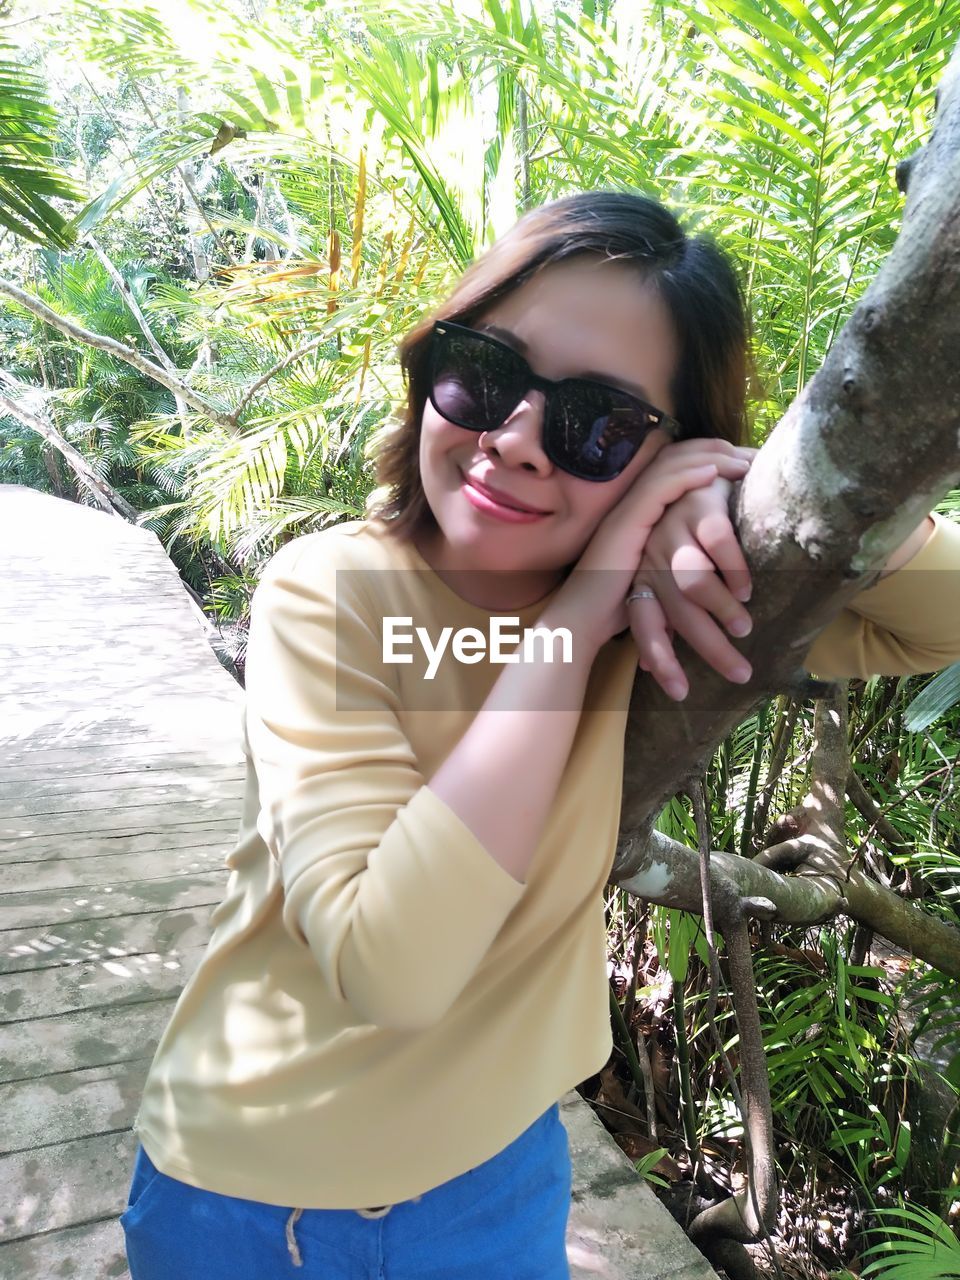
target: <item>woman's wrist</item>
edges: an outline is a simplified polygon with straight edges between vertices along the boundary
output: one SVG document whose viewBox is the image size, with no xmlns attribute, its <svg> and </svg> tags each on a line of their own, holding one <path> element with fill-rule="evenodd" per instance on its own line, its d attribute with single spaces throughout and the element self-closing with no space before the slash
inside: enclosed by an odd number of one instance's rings
<svg viewBox="0 0 960 1280">
<path fill-rule="evenodd" d="M 619 625 L 605 622 L 608 601 L 600 598 L 604 595 L 599 577 L 605 571 L 583 571 L 597 577 L 597 601 L 590 598 L 590 581 L 582 575 L 578 580 L 572 575 L 537 620 L 537 626 L 553 629 L 564 628 L 571 633 L 574 662 L 584 665 L 588 673 L 602 645 L 626 625 L 624 620 L 618 620 Z M 623 591 L 630 589 L 628 582 Z"/>
</svg>

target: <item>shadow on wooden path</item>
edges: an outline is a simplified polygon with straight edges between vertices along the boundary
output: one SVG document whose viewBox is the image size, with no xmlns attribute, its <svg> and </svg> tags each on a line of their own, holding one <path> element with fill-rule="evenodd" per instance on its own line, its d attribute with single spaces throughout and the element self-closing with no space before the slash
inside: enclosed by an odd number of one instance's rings
<svg viewBox="0 0 960 1280">
<path fill-rule="evenodd" d="M 0 863 L 0 1279 L 5 1280 L 120 1280 L 128 1275 L 118 1217 L 124 1206 L 137 1142 L 131 1128 L 149 1061 L 178 994 L 201 955 L 227 878 L 223 863 L 238 830 L 244 774 L 239 725 L 243 691 L 217 662 L 173 567 L 154 535 L 103 513 L 15 486 L 0 486 Z M 714 1274 L 647 1188 L 577 1093 L 561 1100 L 575 1174 L 567 1247 L 573 1280 L 709 1280 Z"/>
</svg>

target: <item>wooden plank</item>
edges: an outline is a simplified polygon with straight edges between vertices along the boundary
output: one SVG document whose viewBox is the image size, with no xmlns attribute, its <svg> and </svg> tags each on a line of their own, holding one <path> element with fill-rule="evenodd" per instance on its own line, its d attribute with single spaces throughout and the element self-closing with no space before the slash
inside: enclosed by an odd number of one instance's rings
<svg viewBox="0 0 960 1280">
<path fill-rule="evenodd" d="M 56 860 L 67 857 L 73 862 L 92 856 L 100 856 L 104 853 L 124 853 L 174 850 L 201 845 L 234 843 L 238 832 L 238 820 L 212 818 L 199 821 L 184 821 L 156 830 L 127 833 L 103 833 L 77 834 L 48 840 L 39 835 L 21 842 L 11 842 L 10 847 L 0 852 L 0 865 L 18 865 L 22 863 Z"/>
<path fill-rule="evenodd" d="M 0 737 L 0 745 L 7 751 L 16 750 L 18 763 L 29 763 L 31 751 L 72 747 L 96 748 L 103 746 L 114 748 L 125 743 L 154 741 L 159 752 L 196 750 L 198 742 L 208 742 L 222 749 L 232 747 L 238 742 L 239 731 L 230 720 L 219 714 L 216 707 L 209 707 L 210 719 L 206 729 L 193 724 L 179 725 L 172 722 L 172 717 L 157 714 L 156 704 L 141 705 L 120 716 L 102 715 L 95 719 L 87 712 L 58 713 L 47 708 L 14 726 L 8 717 Z M 189 701 L 195 708 L 199 694 Z"/>
<path fill-rule="evenodd" d="M 90 681 L 90 652 L 99 648 L 96 634 L 87 637 L 75 636 L 75 646 L 63 647 L 52 653 L 40 653 L 25 649 L 15 653 L 0 644 L 0 665 L 11 674 L 10 688 L 25 692 L 42 691 L 48 687 L 56 690 L 58 698 L 77 698 L 82 686 Z M 186 655 L 191 659 L 198 658 L 198 664 L 188 668 L 171 671 L 169 647 L 161 648 L 158 635 L 157 648 L 147 647 L 141 642 L 134 646 L 116 645 L 114 654 L 117 664 L 115 669 L 105 672 L 103 681 L 97 678 L 96 691 L 101 690 L 106 683 L 121 688 L 136 688 L 138 675 L 142 673 L 154 680 L 165 681 L 169 678 L 180 683 L 197 683 L 207 678 L 207 659 L 217 663 L 215 654 Z M 167 634 L 164 638 L 166 645 L 175 644 L 183 653 L 186 649 L 186 639 Z M 50 677 L 45 677 L 43 667 L 50 667 Z"/>
<path fill-rule="evenodd" d="M 158 804 L 179 805 L 201 800 L 229 801 L 241 798 L 243 794 L 244 775 L 234 770 L 217 775 L 218 771 L 210 770 L 213 776 L 197 771 L 185 773 L 174 782 L 159 780 L 132 783 L 126 776 L 110 785 L 110 778 L 100 778 L 99 783 L 59 792 L 37 792 L 23 788 L 24 798 L 18 801 L 9 798 L 3 803 L 0 830 L 6 831 L 15 826 L 18 818 L 53 817 L 68 813 L 106 812 Z"/>
<path fill-rule="evenodd" d="M 36 713 L 25 727 L 22 716 L 15 728 L 13 722 L 14 712 L 6 713 L 0 728 L 0 742 L 8 749 L 15 748 L 18 757 L 12 763 L 30 763 L 34 753 L 52 750 L 114 750 L 125 745 L 138 745 L 148 740 L 156 746 L 158 753 L 196 751 L 200 743 L 218 750 L 240 749 L 239 709 L 231 705 L 223 714 L 216 706 L 208 707 L 209 719 L 201 733 L 190 723 L 183 731 L 171 723 L 171 717 L 157 715 L 155 704 L 141 704 L 136 715 L 132 711 L 124 717 L 114 717 L 109 714 L 91 714 L 89 708 L 68 713 L 47 708 L 44 714 Z"/>
<path fill-rule="evenodd" d="M 10 681 L 6 691 L 18 704 L 19 711 L 26 717 L 35 717 L 42 712 L 49 713 L 52 706 L 62 713 L 89 709 L 91 703 L 78 693 L 78 685 L 83 677 L 78 674 L 71 678 L 47 680 L 41 677 L 30 683 Z M 144 710 L 143 684 L 129 676 L 98 681 L 97 693 L 105 712 L 115 720 L 119 714 L 128 711 L 133 718 Z M 135 660 L 145 682 L 161 684 L 171 693 L 181 697 L 204 696 L 206 692 L 205 681 L 200 673 L 194 672 L 172 679 L 160 668 L 153 672 L 138 656 Z M 14 718 L 5 729 L 6 734 L 18 722 Z M 0 668 L 6 664 L 0 658 Z"/>
<path fill-rule="evenodd" d="M 5 893 L 32 892 L 41 889 L 64 888 L 91 888 L 173 875 L 206 872 L 221 868 L 232 847 L 232 841 L 196 844 L 172 850 L 166 842 L 162 851 L 147 859 L 141 854 L 108 854 L 77 859 L 72 857 L 9 864 L 3 874 L 3 885 Z"/>
<path fill-rule="evenodd" d="M 30 610 L 30 630 L 18 629 L 16 614 L 6 614 L 0 628 L 0 648 L 23 651 L 33 647 L 44 649 L 77 649 L 77 637 L 103 641 L 103 631 L 98 632 L 96 608 L 101 611 L 101 616 L 109 614 L 121 615 L 130 609 L 131 597 L 106 600 L 85 594 L 61 592 L 51 584 L 50 589 L 58 603 L 46 606 L 20 598 L 21 593 L 18 586 L 18 601 L 22 611 Z M 216 660 L 206 640 L 198 618 L 178 616 L 179 599 L 165 595 L 160 584 L 155 582 L 152 591 L 147 583 L 141 588 L 153 596 L 149 601 L 145 594 L 134 597 L 138 604 L 138 618 L 142 619 L 144 636 L 157 653 L 162 652 L 164 634 L 184 643 L 206 646 L 208 654 Z M 83 601 L 86 607 L 66 629 L 63 625 L 64 615 L 61 611 L 64 602 Z M 120 642 L 129 646 L 140 643 L 140 633 L 128 628 L 121 636 Z M 164 617 L 168 609 L 172 616 Z"/>
<path fill-rule="evenodd" d="M 184 949 L 86 961 L 64 968 L 38 970 L 0 975 L 0 1012 L 4 1021 L 40 1019 L 90 1008 L 107 1006 L 116 1007 L 159 997 L 177 994 L 196 968 L 206 949 L 204 945 Z"/>
<path fill-rule="evenodd" d="M 42 1077 L 47 1074 L 128 1060 L 152 1053 L 174 1009 L 175 996 L 124 1005 L 121 1010 L 98 1008 L 57 1016 L 0 1025 L 0 1081 L 5 1083 Z"/>
<path fill-rule="evenodd" d="M 17 591 L 18 613 L 30 612 L 30 629 L 19 627 L 17 613 L 6 613 L 0 626 L 0 649 L 14 652 L 45 651 L 63 651 L 77 648 L 77 637 L 98 637 L 94 606 L 104 614 L 122 615 L 128 610 L 131 598 L 110 600 L 82 593 L 63 591 L 53 584 L 47 586 L 57 602 L 52 605 L 27 599 L 18 581 Z M 153 598 L 149 600 L 143 595 L 135 596 L 139 605 L 138 616 L 143 622 L 143 636 L 158 654 L 163 651 L 163 635 L 172 635 L 185 643 L 207 645 L 202 625 L 192 614 L 182 618 L 178 598 L 165 592 L 160 583 L 154 582 L 152 589 L 145 583 L 144 588 Z M 64 615 L 60 610 L 66 601 L 83 601 L 86 607 L 76 614 L 69 627 L 64 627 Z M 117 636 L 118 644 L 129 648 L 142 643 L 140 632 L 125 627 Z M 165 611 L 173 616 L 165 618 Z M 102 645 L 102 631 L 98 638 Z"/>
<path fill-rule="evenodd" d="M 74 747 L 27 750 L 18 749 L 19 760 L 15 763 L 5 761 L 0 772 L 3 787 L 23 782 L 58 780 L 65 783 L 68 779 L 95 776 L 106 773 L 117 776 L 125 774 L 145 774 L 160 771 L 176 771 L 208 767 L 244 767 L 245 759 L 238 743 L 236 747 L 213 745 L 201 754 L 195 751 L 162 751 L 154 743 L 144 744 L 142 739 L 131 739 L 128 743 L 81 744 Z"/>
<path fill-rule="evenodd" d="M 86 960 L 117 959 L 124 956 L 166 951 L 204 945 L 210 935 L 210 919 L 215 903 L 178 912 L 162 911 L 75 922 L 46 929 L 23 929 L 6 931 L 0 935 L 0 973 L 11 973 L 70 965 Z"/>
<path fill-rule="evenodd" d="M 0 1086 L 0 1113 L 4 1118 L 0 1151 L 3 1155 L 95 1134 L 131 1127 L 135 1118 L 153 1054 L 119 1063 L 47 1075 L 37 1080 L 29 1080 Z"/>
<path fill-rule="evenodd" d="M 47 890 L 31 895 L 18 894 L 0 895 L 0 929 L 43 927 L 75 920 L 92 920 L 140 912 L 153 912 L 159 909 L 176 910 L 215 903 L 222 898 L 228 872 L 224 871 L 187 876 L 166 877 L 140 882 L 128 888 L 108 886 L 93 891 Z"/>
<path fill-rule="evenodd" d="M 169 805 L 141 805 L 115 809 L 96 809 L 11 819 L 0 819 L 0 851 L 15 848 L 19 842 L 31 837 L 109 832 L 130 834 L 161 825 L 170 820 L 171 810 Z M 203 816 L 225 818 L 229 813 L 239 817 L 240 808 L 237 796 L 212 796 L 207 798 L 195 797 L 176 805 L 179 818 L 196 820 Z"/>
<path fill-rule="evenodd" d="M 119 1214 L 125 1205 L 138 1139 L 131 1129 L 116 1133 L 95 1135 L 47 1146 L 42 1149 L 0 1156 L 0 1184 L 7 1192 L 0 1200 L 0 1240 L 13 1240 Z"/>
<path fill-rule="evenodd" d="M 245 759 L 224 752 L 216 758 L 204 760 L 189 752 L 156 753 L 150 762 L 134 760 L 122 764 L 114 755 L 94 748 L 85 752 L 78 750 L 70 753 L 75 759 L 59 766 L 54 759 L 41 764 L 42 753 L 38 753 L 38 763 L 23 763 L 2 770 L 0 786 L 0 806 L 8 796 L 14 799 L 27 793 L 42 794 L 68 794 L 71 789 L 82 792 L 95 788 L 116 788 L 125 785 L 148 785 L 160 774 L 171 784 L 177 777 L 188 777 L 201 774 L 214 780 L 242 780 L 247 772 Z"/>
<path fill-rule="evenodd" d="M 0 1276 L 27 1280 L 131 1280 L 126 1258 L 123 1230 L 115 1216 L 101 1220 L 0 1245 Z"/>
<path fill-rule="evenodd" d="M 4 730 L 7 736 L 41 714 L 67 715 L 78 712 L 89 715 L 91 708 L 91 697 L 79 691 L 77 679 L 59 683 L 56 679 L 42 680 L 30 685 L 10 683 L 6 691 L 17 704 L 17 712 L 11 712 L 11 720 Z M 101 700 L 99 718 L 116 722 L 124 715 L 136 720 L 143 712 L 152 710 L 145 703 L 142 684 L 138 680 L 105 678 L 98 682 L 97 694 Z M 152 679 L 162 683 L 168 694 L 182 699 L 206 694 L 206 686 L 202 674 L 195 672 L 172 678 L 158 671 Z M 151 673 L 144 671 L 144 677 L 149 678 Z"/>
</svg>

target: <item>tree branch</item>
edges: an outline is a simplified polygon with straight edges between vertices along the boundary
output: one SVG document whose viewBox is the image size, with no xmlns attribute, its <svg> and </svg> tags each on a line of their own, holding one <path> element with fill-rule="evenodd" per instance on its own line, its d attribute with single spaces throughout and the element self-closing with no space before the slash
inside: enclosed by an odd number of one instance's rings
<svg viewBox="0 0 960 1280">
<path fill-rule="evenodd" d="M 776 918 L 782 923 L 812 925 L 831 918 L 840 911 L 949 975 L 960 979 L 960 930 L 900 897 L 853 868 L 840 884 L 833 869 L 823 871 L 816 865 L 821 845 L 812 842 L 803 874 L 786 875 L 734 854 L 712 849 L 710 861 L 711 890 L 714 895 L 730 894 L 747 899 L 748 914 L 763 915 L 752 907 L 750 900 L 769 901 L 776 907 Z M 648 901 L 698 914 L 702 911 L 699 860 L 695 850 L 654 830 L 635 875 L 617 881 L 620 887 Z"/>
<path fill-rule="evenodd" d="M 93 250 L 129 308 L 148 343 L 163 367 L 174 376 L 177 376 L 176 368 L 156 338 L 139 305 L 130 285 L 113 263 L 92 235 L 87 235 L 87 242 Z M 186 417 L 187 405 L 182 395 L 175 391 L 175 398 L 184 433 L 189 432 Z"/>
<path fill-rule="evenodd" d="M 264 374 L 245 391 L 232 415 L 234 419 L 238 419 L 258 392 L 275 376 L 325 343 L 329 339 L 325 333 L 321 335 L 287 355 Z"/>
<path fill-rule="evenodd" d="M 740 1243 L 765 1238 L 777 1273 L 782 1274 L 770 1234 L 776 1220 L 778 1199 L 775 1169 L 772 1110 L 755 981 L 750 953 L 745 902 L 725 893 L 722 908 L 717 914 L 726 943 L 740 1041 L 741 1091 L 715 1017 L 719 992 L 720 972 L 716 941 L 710 868 L 711 833 L 704 783 L 698 779 L 690 789 L 698 836 L 703 921 L 709 956 L 709 991 L 706 1015 L 729 1089 L 743 1120 L 748 1173 L 746 1189 L 698 1215 L 689 1225 L 690 1238 L 703 1246 L 710 1257 L 715 1240 Z M 753 1264 L 729 1242 L 722 1251 L 736 1272 L 749 1274 Z"/>
<path fill-rule="evenodd" d="M 68 337 L 114 356 L 151 378 L 219 425 L 232 433 L 236 432 L 236 418 L 207 400 L 171 372 L 148 359 L 133 347 L 88 330 L 56 312 L 39 299 L 6 280 L 0 278 L 0 295 L 6 295 L 48 325 Z"/>
<path fill-rule="evenodd" d="M 9 281 L 0 278 L 0 296 L 5 294 L 43 322 L 72 339 L 103 351 L 124 361 L 163 386 L 173 394 L 182 416 L 183 406 L 189 405 L 232 434 L 237 434 L 240 418 L 259 391 L 281 372 L 328 341 L 324 333 L 288 354 L 269 369 L 246 390 L 233 410 L 222 409 L 201 395 L 179 376 L 174 365 L 156 340 L 124 279 L 91 237 L 89 242 L 128 303 L 144 335 L 157 355 L 161 364 L 155 364 L 135 348 L 111 338 L 94 333 L 55 311 L 34 295 L 28 293 Z"/>
<path fill-rule="evenodd" d="M 0 409 L 40 436 L 61 454 L 77 478 L 90 492 L 100 508 L 111 514 L 118 514 L 131 523 L 136 523 L 137 513 L 124 497 L 96 474 L 82 454 L 64 439 L 50 422 L 40 417 L 21 404 L 0 393 Z M 0 378 L 7 386 L 20 387 L 14 379 L 0 371 Z"/>
<path fill-rule="evenodd" d="M 780 922 L 812 925 L 841 912 L 943 972 L 960 979 L 960 929 L 914 905 L 851 865 L 844 841 L 843 794 L 849 771 L 844 692 L 841 686 L 817 708 L 812 788 L 799 811 L 803 822 L 800 834 L 751 860 L 718 851 L 711 852 L 709 862 L 710 890 L 718 904 L 717 915 L 735 918 L 741 899 L 749 914 L 763 914 L 750 904 L 772 902 Z M 621 888 L 662 905 L 697 912 L 703 911 L 703 892 L 700 861 L 696 852 L 654 830 L 628 851 L 636 871 L 617 881 Z M 788 861 L 799 868 L 798 874 L 785 876 L 765 863 Z"/>
<path fill-rule="evenodd" d="M 855 771 L 851 768 L 846 786 L 848 797 L 864 819 L 871 825 L 864 839 L 869 840 L 871 833 L 875 831 L 885 843 L 891 852 L 901 854 L 909 852 L 909 844 L 883 813 Z"/>
</svg>

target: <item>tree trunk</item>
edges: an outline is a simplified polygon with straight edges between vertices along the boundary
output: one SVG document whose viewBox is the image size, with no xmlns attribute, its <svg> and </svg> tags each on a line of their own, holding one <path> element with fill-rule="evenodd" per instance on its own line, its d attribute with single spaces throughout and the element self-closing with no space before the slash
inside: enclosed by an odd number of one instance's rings
<svg viewBox="0 0 960 1280">
<path fill-rule="evenodd" d="M 744 921 L 749 916 L 810 924 L 841 912 L 953 976 L 960 977 L 960 932 L 850 867 L 843 845 L 843 801 L 849 770 L 843 715 L 819 709 L 815 776 L 802 835 L 752 859 L 685 847 L 653 830 L 655 818 L 669 798 L 702 774 L 718 745 L 764 696 L 792 691 L 823 695 L 828 689 L 805 675 L 802 664 L 816 636 L 853 597 L 874 581 L 885 562 L 960 475 L 960 49 L 958 45 L 939 91 L 936 123 L 929 143 L 897 171 L 907 197 L 901 236 L 823 363 L 761 450 L 739 492 L 735 517 L 753 581 L 751 637 L 742 645 L 755 674 L 747 687 L 727 682 L 687 648 L 681 652 L 691 691 L 682 705 L 670 701 L 649 676 L 637 671 L 628 718 L 620 834 L 611 882 L 652 902 L 704 913 L 709 938 L 713 912 L 728 943 L 734 1003 L 740 1024 L 740 1055 L 750 1167 L 748 1190 L 701 1213 L 689 1229 L 707 1253 L 747 1274 L 749 1262 L 738 1243 L 763 1237 L 777 1217 L 769 1102 L 758 1073 L 766 1072 Z M 772 869 L 786 863 L 793 875 Z"/>
</svg>

